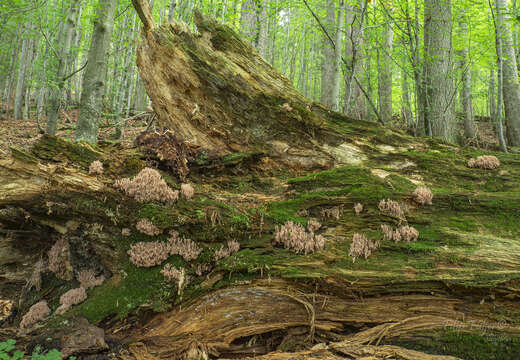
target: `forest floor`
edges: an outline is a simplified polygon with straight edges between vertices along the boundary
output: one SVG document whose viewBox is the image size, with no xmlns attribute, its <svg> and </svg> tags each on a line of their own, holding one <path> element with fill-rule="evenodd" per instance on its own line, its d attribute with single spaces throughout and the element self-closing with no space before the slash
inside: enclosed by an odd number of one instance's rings
<svg viewBox="0 0 520 360">
<path fill-rule="evenodd" d="M 40 138 L 40 132 L 38 126 L 37 120 L 34 118 L 22 120 L 16 120 L 9 118 L 0 120 L 0 158 L 5 157 L 9 155 L 11 146 L 15 146 L 22 149 L 29 149 L 32 144 Z M 72 108 L 61 112 L 61 114 L 56 135 L 62 139 L 73 140 L 74 136 L 75 125 L 77 121 L 78 113 L 78 109 Z M 127 127 L 124 129 L 122 139 L 116 141 L 122 146 L 127 148 L 132 146 L 136 137 L 147 128 L 146 119 L 141 118 L 131 119 L 127 122 Z M 101 143 L 106 142 L 115 143 L 114 136 L 115 127 L 104 122 L 101 126 L 99 139 Z M 45 129 L 46 119 L 44 118 L 40 120 L 40 126 Z M 0 107 L 2 106 L 0 101 Z"/>
</svg>

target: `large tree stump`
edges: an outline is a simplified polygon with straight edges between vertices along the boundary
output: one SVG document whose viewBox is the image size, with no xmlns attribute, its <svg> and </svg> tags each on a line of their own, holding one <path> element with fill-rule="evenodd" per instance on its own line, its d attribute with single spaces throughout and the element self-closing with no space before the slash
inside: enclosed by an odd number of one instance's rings
<svg viewBox="0 0 520 360">
<path fill-rule="evenodd" d="M 137 62 L 141 76 L 161 125 L 170 129 L 181 139 L 215 151 L 219 154 L 234 152 L 264 152 L 286 164 L 307 167 L 327 167 L 348 162 L 350 151 L 344 144 L 352 141 L 328 127 L 327 121 L 333 118 L 341 118 L 340 114 L 330 112 L 320 105 L 312 102 L 297 91 L 289 80 L 264 60 L 249 43 L 243 40 L 228 26 L 220 24 L 196 11 L 194 17 L 199 33 L 192 33 L 185 24 L 177 22 L 159 27 L 154 24 L 146 1 L 133 0 L 144 25 L 141 42 L 138 48 Z"/>
</svg>

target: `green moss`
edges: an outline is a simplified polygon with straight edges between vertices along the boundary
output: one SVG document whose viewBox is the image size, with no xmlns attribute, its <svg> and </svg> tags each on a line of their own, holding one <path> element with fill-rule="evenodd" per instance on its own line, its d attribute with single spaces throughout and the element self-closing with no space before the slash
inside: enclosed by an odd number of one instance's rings
<svg viewBox="0 0 520 360">
<path fill-rule="evenodd" d="M 95 149 L 92 145 L 80 143 L 74 143 L 52 136 L 45 134 L 36 142 L 31 150 L 36 157 L 42 159 L 56 161 L 67 159 L 86 168 L 94 161 L 100 159 L 102 154 Z"/>
<path fill-rule="evenodd" d="M 345 166 L 338 168 L 317 172 L 301 177 L 288 179 L 287 183 L 292 185 L 295 188 L 300 190 L 305 189 L 312 189 L 322 187 L 344 187 L 356 185 L 361 185 L 369 183 L 373 183 L 376 181 L 375 177 L 371 174 L 369 169 L 356 166 Z"/>
<path fill-rule="evenodd" d="M 253 154 L 251 153 L 242 153 L 238 152 L 240 153 L 233 153 L 223 156 L 221 160 L 223 161 L 221 162 L 225 164 L 228 163 L 236 163 L 241 161 L 246 158 L 250 157 Z"/>
<path fill-rule="evenodd" d="M 497 334 L 490 331 L 486 331 L 479 334 L 478 332 L 466 332 L 453 329 L 447 329 L 430 334 L 422 334 L 413 341 L 394 341 L 393 344 L 416 350 L 434 354 L 455 356 L 467 360 L 516 360 L 520 351 L 520 339 L 516 337 L 509 337 Z"/>
<path fill-rule="evenodd" d="M 165 229 L 172 228 L 178 224 L 178 219 L 179 215 L 178 211 L 170 207 L 158 204 L 152 203 L 148 203 L 141 205 L 141 206 L 138 212 L 138 219 L 148 219 L 155 225 L 161 229 Z"/>
<path fill-rule="evenodd" d="M 37 163 L 39 162 L 37 158 L 31 154 L 15 146 L 11 146 L 10 148 L 11 150 L 12 156 L 17 159 L 28 163 Z"/>
</svg>

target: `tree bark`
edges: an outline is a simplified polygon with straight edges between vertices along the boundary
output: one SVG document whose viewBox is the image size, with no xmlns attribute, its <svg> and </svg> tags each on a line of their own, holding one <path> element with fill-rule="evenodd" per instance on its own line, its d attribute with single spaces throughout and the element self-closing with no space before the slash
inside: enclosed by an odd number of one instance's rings
<svg viewBox="0 0 520 360">
<path fill-rule="evenodd" d="M 473 115 L 472 92 L 471 66 L 469 60 L 469 41 L 467 19 L 467 15 L 464 11 L 460 16 L 459 26 L 460 30 L 460 34 L 464 42 L 464 45 L 460 53 L 461 61 L 460 59 L 462 81 L 461 100 L 464 116 L 464 134 L 467 139 L 474 139 L 477 135 L 477 129 Z"/>
<path fill-rule="evenodd" d="M 507 132 L 507 138 L 509 146 L 520 146 L 520 86 L 515 52 L 513 45 L 511 30 L 507 6 L 507 0 L 496 0 L 496 18 L 497 32 L 500 38 L 502 57 L 503 82 L 502 86 L 503 90 L 503 98 L 505 114 L 505 121 Z"/>
<path fill-rule="evenodd" d="M 379 106 L 381 119 L 384 123 L 391 122 L 393 113 L 392 108 L 392 72 L 393 63 L 392 56 L 394 31 L 391 16 L 385 16 L 385 23 L 382 35 L 382 45 L 380 48 L 381 55 L 378 70 L 378 82 Z M 387 5 L 381 5 L 385 7 L 383 10 L 392 14 L 393 3 L 391 2 Z"/>
<path fill-rule="evenodd" d="M 362 78 L 363 72 L 363 68 L 362 64 L 363 58 L 363 39 L 364 35 L 363 26 L 363 19 L 367 19 L 365 12 L 365 0 L 358 0 L 353 4 L 347 3 L 346 14 L 346 30 L 345 53 L 346 69 L 344 77 L 345 89 L 343 113 L 357 119 L 362 119 L 365 113 L 363 95 L 360 88 L 354 79 L 355 75 L 358 79 Z M 364 61 L 369 61 L 368 55 Z"/>
<path fill-rule="evenodd" d="M 24 37 L 20 57 L 19 63 L 20 63 L 17 76 L 17 80 L 15 89 L 14 108 L 13 112 L 13 116 L 15 120 L 23 120 L 22 111 L 24 103 L 24 98 L 26 87 L 26 82 L 27 70 L 32 59 L 31 58 L 31 45 L 32 41 L 30 32 L 32 31 L 32 25 L 30 22 L 25 25 Z"/>
<path fill-rule="evenodd" d="M 59 56 L 57 67 L 55 70 L 54 76 L 55 86 L 51 87 L 49 98 L 48 119 L 46 127 L 46 134 L 54 135 L 56 131 L 59 115 L 59 113 L 63 99 L 63 90 L 67 67 L 67 63 L 70 55 L 73 35 L 76 24 L 75 22 L 78 9 L 78 2 L 73 2 L 70 8 L 65 22 L 62 27 L 58 50 L 59 52 L 58 56 Z"/>
<path fill-rule="evenodd" d="M 87 60 L 88 62 L 83 79 L 83 90 L 81 98 L 77 127 L 75 137 L 75 141 L 86 141 L 93 144 L 97 142 L 99 119 L 103 110 L 103 99 L 105 88 L 105 76 L 108 58 L 108 53 L 113 27 L 116 4 L 116 0 L 100 0 L 100 5 L 94 26 L 94 30 Z"/>
<path fill-rule="evenodd" d="M 260 55 L 265 59 L 267 59 L 266 54 L 267 56 L 267 50 L 269 35 L 268 30 L 269 32 L 269 19 L 267 10 L 269 5 L 269 0 L 262 0 L 260 13 L 259 20 L 259 25 L 258 38 L 257 49 Z"/>
<path fill-rule="evenodd" d="M 177 5 L 177 0 L 171 0 L 169 9 L 168 14 L 168 22 L 172 22 L 174 18 L 175 9 Z"/>
<path fill-rule="evenodd" d="M 424 69 L 426 84 L 427 102 L 427 108 L 425 112 L 427 126 L 431 126 L 433 136 L 441 138 L 448 141 L 454 141 L 456 133 L 455 126 L 455 116 L 453 112 L 453 96 L 454 96 L 452 64 L 452 41 L 451 0 L 434 0 L 425 3 L 424 8 L 424 49 L 425 53 L 424 62 Z"/>
<path fill-rule="evenodd" d="M 323 33 L 322 46 L 321 79 L 321 102 L 327 107 L 332 109 L 334 105 L 333 97 L 334 77 L 334 69 L 335 53 L 329 38 Z M 334 0 L 327 0 L 326 5 L 326 17 L 323 22 L 323 24 L 329 36 L 334 39 L 336 34 L 335 29 L 336 19 L 335 4 Z"/>
<path fill-rule="evenodd" d="M 408 128 L 414 128 L 414 124 L 413 117 L 411 109 L 411 105 L 409 87 L 409 83 L 408 85 L 409 78 L 407 70 L 408 64 L 406 54 L 403 54 L 401 64 L 401 115 L 404 122 Z"/>
<path fill-rule="evenodd" d="M 345 7 L 344 0 L 340 0 L 338 13 L 337 18 L 337 23 L 335 40 L 334 59 L 331 76 L 332 80 L 331 99 L 331 109 L 334 111 L 340 111 L 340 81 L 342 58 L 344 24 L 345 20 Z"/>
<path fill-rule="evenodd" d="M 256 4 L 255 0 L 243 0 L 241 6 L 241 11 L 240 22 L 241 34 L 255 47 L 257 43 L 258 29 L 258 16 L 257 11 Z"/>
</svg>

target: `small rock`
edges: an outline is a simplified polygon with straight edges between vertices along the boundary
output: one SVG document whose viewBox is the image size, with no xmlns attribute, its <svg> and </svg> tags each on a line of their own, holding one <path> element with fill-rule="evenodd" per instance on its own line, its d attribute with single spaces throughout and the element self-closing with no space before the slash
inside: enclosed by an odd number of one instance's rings
<svg viewBox="0 0 520 360">
<path fill-rule="evenodd" d="M 62 344 L 62 353 L 64 358 L 65 358 L 73 354 L 96 353 L 109 349 L 105 341 L 104 336 L 105 338 L 104 330 L 91 324 L 85 319 L 78 319 L 77 323 L 68 333 L 61 338 Z"/>
</svg>

